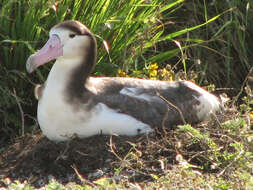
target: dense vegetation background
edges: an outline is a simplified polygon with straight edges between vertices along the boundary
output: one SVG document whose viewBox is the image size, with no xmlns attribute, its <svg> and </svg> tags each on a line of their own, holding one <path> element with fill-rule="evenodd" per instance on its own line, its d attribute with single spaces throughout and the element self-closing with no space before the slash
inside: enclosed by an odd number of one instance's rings
<svg viewBox="0 0 253 190">
<path fill-rule="evenodd" d="M 29 0 L 25 1 L 17 0 L 0 0 L 0 149 L 8 143 L 14 142 L 15 138 L 31 132 L 38 128 L 36 121 L 36 111 L 37 103 L 33 95 L 33 88 L 35 84 L 44 82 L 51 65 L 43 67 L 31 75 L 27 74 L 25 68 L 26 58 L 42 46 L 48 37 L 48 32 L 51 27 L 64 20 L 78 20 L 87 25 L 96 35 L 98 43 L 98 60 L 93 75 L 100 76 L 118 76 L 141 77 L 157 80 L 173 80 L 184 79 L 191 80 L 219 94 L 224 92 L 233 99 L 231 101 L 241 115 L 247 114 L 253 118 L 251 89 L 253 80 L 252 68 L 253 64 L 253 2 L 249 0 L 161 0 L 110 0 L 92 1 L 70 0 Z"/>
</svg>

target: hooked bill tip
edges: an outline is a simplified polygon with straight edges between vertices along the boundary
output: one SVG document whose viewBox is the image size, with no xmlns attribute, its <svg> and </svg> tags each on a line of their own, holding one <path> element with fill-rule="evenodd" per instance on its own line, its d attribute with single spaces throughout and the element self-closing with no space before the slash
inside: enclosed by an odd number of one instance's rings
<svg viewBox="0 0 253 190">
<path fill-rule="evenodd" d="M 33 64 L 34 58 L 33 60 L 33 55 L 31 55 L 28 59 L 26 63 L 26 69 L 28 73 L 32 73 L 37 67 L 36 68 L 36 64 Z"/>
</svg>

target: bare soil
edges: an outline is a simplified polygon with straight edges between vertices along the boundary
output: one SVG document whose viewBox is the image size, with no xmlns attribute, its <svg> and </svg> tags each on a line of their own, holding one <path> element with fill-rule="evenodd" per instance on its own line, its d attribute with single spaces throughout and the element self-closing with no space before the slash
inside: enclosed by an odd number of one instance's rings
<svg viewBox="0 0 253 190">
<path fill-rule="evenodd" d="M 172 163 L 174 162 L 175 154 L 173 151 L 165 150 L 154 150 L 148 153 L 147 145 L 160 136 L 157 134 L 152 134 L 148 136 L 127 137 L 117 136 L 108 136 L 100 135 L 84 139 L 76 139 L 66 142 L 55 143 L 49 140 L 38 131 L 36 134 L 30 135 L 23 138 L 16 139 L 16 142 L 1 153 L 0 160 L 0 178 L 8 178 L 12 181 L 18 180 L 22 182 L 26 180 L 27 182 L 36 187 L 41 187 L 48 183 L 50 179 L 54 178 L 59 182 L 65 184 L 69 182 L 74 182 L 78 183 L 83 182 L 88 182 L 94 180 L 103 176 L 110 177 L 114 176 L 116 181 L 127 175 L 130 181 L 143 181 L 152 179 L 149 174 L 151 170 L 156 173 L 162 174 L 157 158 L 163 155 L 170 158 Z M 136 166 L 138 158 L 139 157 L 145 158 L 145 165 L 149 165 L 150 167 L 143 170 L 141 169 L 137 171 Z M 123 160 L 126 160 L 126 166 L 122 167 L 124 171 L 120 171 L 121 175 L 115 174 L 115 170 L 121 166 Z"/>
</svg>

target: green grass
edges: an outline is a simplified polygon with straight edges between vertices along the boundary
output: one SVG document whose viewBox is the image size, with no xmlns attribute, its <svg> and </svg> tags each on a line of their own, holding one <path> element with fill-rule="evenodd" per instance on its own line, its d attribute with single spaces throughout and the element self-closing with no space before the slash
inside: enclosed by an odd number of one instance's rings
<svg viewBox="0 0 253 190">
<path fill-rule="evenodd" d="M 193 33 L 191 33 L 190 38 L 202 39 L 202 43 L 197 48 L 195 57 L 189 57 L 189 59 L 199 59 L 201 64 L 199 66 L 200 71 L 205 71 L 206 79 L 220 87 L 231 87 L 235 89 L 232 92 L 234 95 L 240 87 L 242 83 L 253 65 L 252 60 L 253 55 L 251 50 L 252 46 L 249 42 L 252 41 L 251 33 L 253 30 L 251 17 L 252 13 L 252 2 L 248 0 L 239 1 L 233 0 L 228 2 L 224 1 L 206 1 L 203 5 L 203 1 L 197 0 L 194 4 L 190 5 L 194 12 L 192 22 L 198 24 L 222 13 L 227 12 L 225 16 L 220 17 L 217 21 L 204 26 L 204 28 Z M 232 91 L 228 91 L 229 94 Z"/>
</svg>

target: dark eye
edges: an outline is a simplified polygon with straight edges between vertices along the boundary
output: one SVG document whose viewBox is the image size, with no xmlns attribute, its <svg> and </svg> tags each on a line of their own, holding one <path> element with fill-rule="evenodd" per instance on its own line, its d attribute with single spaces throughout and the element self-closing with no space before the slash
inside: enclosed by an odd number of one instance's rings
<svg viewBox="0 0 253 190">
<path fill-rule="evenodd" d="M 69 34 L 70 39 L 71 38 L 73 38 L 77 35 L 73 34 Z"/>
</svg>

